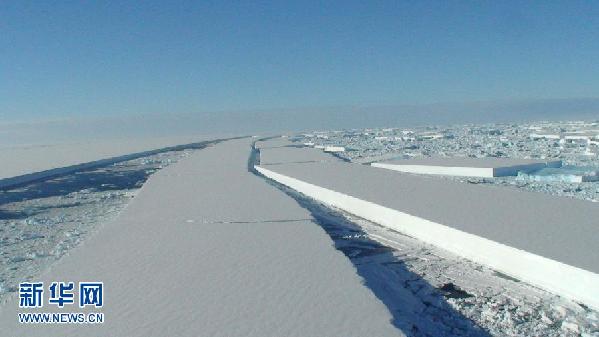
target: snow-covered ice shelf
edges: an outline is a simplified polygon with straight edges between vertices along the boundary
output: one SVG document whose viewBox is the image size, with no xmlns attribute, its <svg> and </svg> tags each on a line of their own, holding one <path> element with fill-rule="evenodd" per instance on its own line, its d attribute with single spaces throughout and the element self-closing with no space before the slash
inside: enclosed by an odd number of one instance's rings
<svg viewBox="0 0 599 337">
<path fill-rule="evenodd" d="M 182 138 L 173 138 L 137 139 L 130 139 L 103 141 L 96 141 L 73 143 L 26 145 L 0 147 L 0 157 L 5 158 L 0 167 L 0 188 L 5 188 L 38 180 L 66 174 L 72 172 L 104 166 L 111 164 L 165 152 L 174 151 L 190 148 L 200 148 L 207 144 L 206 140 L 188 137 Z"/>
<path fill-rule="evenodd" d="M 0 311 L 0 326 L 14 336 L 146 336 L 398 336 L 405 335 L 391 323 L 392 316 L 387 307 L 363 283 L 350 261 L 333 247 L 331 239 L 295 201 L 247 170 L 251 139 L 224 142 L 198 152 L 152 175 L 139 193 L 115 221 L 108 223 L 89 240 L 56 263 L 40 280 L 100 280 L 104 282 L 106 302 L 103 310 L 107 318 L 102 326 L 61 325 L 42 330 L 20 325 L 15 318 L 18 306 L 12 296 Z"/>
<path fill-rule="evenodd" d="M 188 155 L 193 150 L 166 152 L 93 169 L 81 170 L 60 176 L 15 187 L 0 190 L 0 265 L 5 267 L 0 269 L 0 301 L 8 294 L 16 291 L 18 283 L 27 280 L 31 280 L 95 232 L 102 224 L 113 220 L 131 200 L 150 175 Z"/>
<path fill-rule="evenodd" d="M 294 164 L 258 167 L 259 171 L 268 177 L 328 204 L 443 248 L 474 261 L 490 266 L 507 274 L 599 309 L 599 251 L 595 250 L 598 227 L 596 221 L 599 217 L 599 205 L 582 201 L 564 199 L 521 191 L 464 184 L 422 176 L 403 174 L 361 165 L 341 163 L 314 163 Z"/>
<path fill-rule="evenodd" d="M 426 157 L 424 158 L 418 158 L 398 160 L 393 160 L 371 163 L 371 166 L 393 170 L 408 173 L 474 177 L 485 177 L 489 178 L 507 176 L 517 176 L 519 172 L 529 173 L 535 171 L 547 168 L 560 168 L 562 164 L 560 160 L 547 161 L 488 157 L 484 158 L 460 157 Z"/>
</svg>

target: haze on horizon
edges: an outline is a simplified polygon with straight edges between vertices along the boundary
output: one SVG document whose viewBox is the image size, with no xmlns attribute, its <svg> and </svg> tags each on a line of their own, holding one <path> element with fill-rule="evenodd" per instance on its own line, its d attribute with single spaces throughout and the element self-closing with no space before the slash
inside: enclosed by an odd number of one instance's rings
<svg viewBox="0 0 599 337">
<path fill-rule="evenodd" d="M 0 75 L 0 141 L 37 134 L 56 138 L 67 131 L 82 137 L 145 134 L 276 131 L 318 128 L 352 128 L 407 124 L 515 121 L 537 119 L 599 118 L 599 23 L 599 3 L 579 1 L 528 2 L 476 2 L 410 1 L 255 2 L 243 4 L 228 2 L 206 2 L 82 3 L 27 1 L 0 4 Z"/>
</svg>

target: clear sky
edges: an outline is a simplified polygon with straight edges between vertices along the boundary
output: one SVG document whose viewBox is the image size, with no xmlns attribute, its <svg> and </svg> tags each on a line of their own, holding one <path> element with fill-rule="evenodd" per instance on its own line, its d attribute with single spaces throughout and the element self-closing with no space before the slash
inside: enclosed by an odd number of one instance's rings
<svg viewBox="0 0 599 337">
<path fill-rule="evenodd" d="M 154 114 L 333 106 L 417 104 L 547 98 L 599 97 L 599 2 L 591 1 L 344 1 L 245 1 L 0 1 L 0 121 L 77 116 L 112 116 L 149 113 Z"/>
</svg>

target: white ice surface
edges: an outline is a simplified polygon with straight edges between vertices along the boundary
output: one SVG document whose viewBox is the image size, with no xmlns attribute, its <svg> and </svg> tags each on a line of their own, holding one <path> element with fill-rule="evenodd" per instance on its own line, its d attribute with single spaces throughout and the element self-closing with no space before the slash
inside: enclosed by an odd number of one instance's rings
<svg viewBox="0 0 599 337">
<path fill-rule="evenodd" d="M 596 300 L 599 295 L 599 279 L 595 238 L 598 230 L 596 221 L 599 217 L 599 207 L 593 203 L 495 187 L 470 185 L 430 177 L 402 174 L 355 164 L 329 162 L 275 165 L 259 168 L 262 173 L 313 198 L 445 249 L 546 289 L 596 308 L 599 304 Z M 293 157 L 293 149 L 289 149 L 289 156 Z"/>
<path fill-rule="evenodd" d="M 536 164 L 549 164 L 553 167 L 560 163 L 555 160 L 551 161 L 531 159 L 509 158 L 487 157 L 482 158 L 460 157 L 420 157 L 422 158 L 400 159 L 395 159 L 384 161 L 384 163 L 398 165 L 418 165 L 429 166 L 452 167 L 490 168 L 500 168 L 516 166 L 522 166 Z"/>
<path fill-rule="evenodd" d="M 535 193 L 500 187 L 461 183 L 434 177 L 405 174 L 361 165 L 338 162 L 324 163 L 293 163 L 281 165 L 264 166 L 270 170 L 325 188 L 349 195 L 435 222 L 445 224 L 454 228 L 544 256 L 594 272 L 599 274 L 599 252 L 596 248 L 596 237 L 599 230 L 596 219 L 599 219 L 599 205 L 590 202 Z"/>
<path fill-rule="evenodd" d="M 561 161 L 543 161 L 527 159 L 501 158 L 494 158 L 490 157 L 482 158 L 458 157 L 425 157 L 420 158 L 393 160 L 377 163 L 372 163 L 371 166 L 409 173 L 460 176 L 484 177 L 515 176 L 521 171 L 528 172 L 548 167 L 561 167 Z"/>
<path fill-rule="evenodd" d="M 297 162 L 295 163 L 310 162 L 335 161 L 339 161 L 341 160 L 319 149 L 309 148 L 291 148 L 294 154 L 291 158 L 289 155 L 290 151 L 290 147 L 273 147 L 271 148 L 266 148 L 260 149 L 260 163 L 263 165 L 274 165 L 284 163 Z"/>
<path fill-rule="evenodd" d="M 382 163 L 372 163 L 371 166 L 386 169 L 407 173 L 437 175 L 455 176 L 478 177 L 494 177 L 494 168 L 462 167 L 435 166 L 429 165 L 406 165 Z"/>
<path fill-rule="evenodd" d="M 177 137 L 122 139 L 47 144 L 43 145 L 22 145 L 0 146 L 0 180 L 46 170 L 60 168 L 123 155 L 177 145 L 197 142 L 217 138 L 213 136 L 199 136 L 197 137 Z"/>
<path fill-rule="evenodd" d="M 57 263 L 55 267 L 40 277 L 40 281 L 68 280 L 72 281 L 95 280 L 104 282 L 106 323 L 99 325 L 22 326 L 17 323 L 18 304 L 13 296 L 0 310 L 0 328 L 11 336 L 314 336 L 398 336 L 403 334 L 390 323 L 391 316 L 388 310 L 363 283 L 350 261 L 333 247 L 331 239 L 295 201 L 246 170 L 250 139 L 225 142 L 203 150 L 153 175 L 117 220 L 108 224 L 98 233 Z M 59 311 L 46 307 L 40 311 Z"/>
<path fill-rule="evenodd" d="M 293 142 L 286 138 L 280 137 L 275 137 L 270 139 L 264 140 L 259 140 L 255 142 L 254 146 L 258 149 L 276 148 L 281 147 L 289 146 L 294 144 Z"/>
</svg>

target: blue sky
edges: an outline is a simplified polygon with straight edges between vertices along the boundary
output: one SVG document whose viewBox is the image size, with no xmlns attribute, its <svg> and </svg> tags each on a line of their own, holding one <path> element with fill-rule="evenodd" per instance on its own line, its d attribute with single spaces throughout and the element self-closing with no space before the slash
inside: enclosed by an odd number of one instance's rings
<svg viewBox="0 0 599 337">
<path fill-rule="evenodd" d="M 136 114 L 167 114 L 311 107 L 344 106 L 414 105 L 447 102 L 503 101 L 548 98 L 599 97 L 599 3 L 591 1 L 347 1 L 293 1 L 262 2 L 194 1 L 55 1 L 0 1 L 0 121 L 59 118 L 77 116 L 116 116 Z"/>
</svg>

